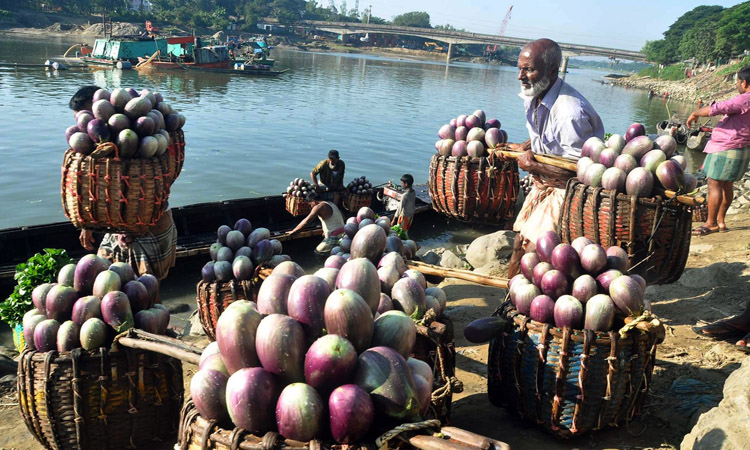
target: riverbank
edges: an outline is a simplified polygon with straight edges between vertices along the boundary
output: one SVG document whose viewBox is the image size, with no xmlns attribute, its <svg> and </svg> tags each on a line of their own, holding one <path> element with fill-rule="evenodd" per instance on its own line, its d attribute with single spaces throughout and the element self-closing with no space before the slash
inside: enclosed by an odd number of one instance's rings
<svg viewBox="0 0 750 450">
<path fill-rule="evenodd" d="M 611 80 L 612 85 L 649 91 L 653 91 L 657 97 L 663 97 L 667 92 L 669 98 L 698 104 L 701 100 L 706 104 L 711 102 L 731 98 L 737 93 L 733 75 L 718 75 L 718 71 L 698 74 L 692 78 L 675 81 L 658 80 L 651 77 L 641 77 L 637 75 Z"/>
</svg>

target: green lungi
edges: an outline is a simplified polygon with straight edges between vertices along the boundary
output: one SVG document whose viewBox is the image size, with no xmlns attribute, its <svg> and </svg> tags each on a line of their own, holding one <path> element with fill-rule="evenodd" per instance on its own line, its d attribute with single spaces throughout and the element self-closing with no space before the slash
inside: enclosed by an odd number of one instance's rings
<svg viewBox="0 0 750 450">
<path fill-rule="evenodd" d="M 719 181 L 737 181 L 741 179 L 748 169 L 750 162 L 750 147 L 743 147 L 745 148 L 728 150 L 708 154 L 704 160 L 703 171 L 708 178 Z"/>
</svg>

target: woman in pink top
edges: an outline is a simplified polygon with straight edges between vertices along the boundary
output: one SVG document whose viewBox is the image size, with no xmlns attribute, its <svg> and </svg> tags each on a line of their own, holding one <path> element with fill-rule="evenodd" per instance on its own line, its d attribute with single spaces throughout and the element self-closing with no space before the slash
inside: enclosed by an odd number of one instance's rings
<svg viewBox="0 0 750 450">
<path fill-rule="evenodd" d="M 726 231 L 725 215 L 733 199 L 733 183 L 741 178 L 747 170 L 750 159 L 750 66 L 746 66 L 737 73 L 737 88 L 740 95 L 721 102 L 714 102 L 710 105 L 693 111 L 687 120 L 688 128 L 701 117 L 725 115 L 713 129 L 712 135 L 704 150 L 707 155 L 705 159 L 703 169 L 708 179 L 708 219 L 703 225 L 693 230 L 693 234 L 701 236 L 717 231 Z"/>
</svg>

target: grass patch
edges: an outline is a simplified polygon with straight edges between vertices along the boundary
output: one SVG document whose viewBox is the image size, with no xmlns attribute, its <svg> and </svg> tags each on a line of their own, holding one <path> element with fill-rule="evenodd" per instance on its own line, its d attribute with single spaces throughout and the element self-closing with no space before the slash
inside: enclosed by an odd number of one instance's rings
<svg viewBox="0 0 750 450">
<path fill-rule="evenodd" d="M 652 66 L 642 70 L 637 74 L 640 76 L 649 76 L 653 78 L 660 78 L 661 80 L 674 81 L 685 79 L 685 66 L 681 64 L 677 64 L 673 65 L 667 66 L 660 70 L 658 66 Z"/>
<path fill-rule="evenodd" d="M 735 64 L 726 67 L 718 71 L 717 74 L 721 76 L 732 75 L 737 72 L 743 67 L 750 64 L 750 56 L 746 56 L 743 60 Z"/>
</svg>

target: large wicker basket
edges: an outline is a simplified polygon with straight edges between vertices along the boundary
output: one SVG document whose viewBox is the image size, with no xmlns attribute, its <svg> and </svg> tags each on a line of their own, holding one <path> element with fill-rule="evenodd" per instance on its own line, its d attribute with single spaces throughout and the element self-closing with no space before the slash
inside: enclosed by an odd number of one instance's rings
<svg viewBox="0 0 750 450">
<path fill-rule="evenodd" d="M 621 245 L 629 254 L 629 266 L 634 273 L 640 274 L 651 284 L 663 284 L 675 282 L 682 275 L 689 253 L 692 218 L 690 208 L 673 200 L 667 200 L 660 197 L 648 198 L 619 194 L 615 191 L 587 186 L 572 178 L 568 183 L 559 223 L 561 242 L 569 243 L 581 235 L 605 247 Z"/>
<path fill-rule="evenodd" d="M 46 449 L 96 449 L 153 448 L 154 442 L 172 437 L 177 431 L 184 390 L 181 364 L 178 360 L 153 353 L 124 349 L 110 352 L 103 348 L 98 351 L 86 352 L 79 348 L 68 353 L 23 351 L 18 368 L 18 390 L 19 406 L 28 429 Z"/>
<path fill-rule="evenodd" d="M 663 326 L 643 322 L 649 327 L 637 327 L 621 339 L 616 331 L 606 333 L 583 330 L 562 329 L 533 321 L 512 308 L 498 313 L 512 324 L 512 331 L 494 339 L 490 344 L 488 367 L 488 396 L 494 405 L 503 407 L 541 425 L 556 436 L 566 438 L 627 421 L 638 414 L 648 391 L 654 366 L 657 344 L 663 337 Z"/>
<path fill-rule="evenodd" d="M 169 169 L 169 174 L 171 174 L 171 181 L 174 182 L 180 174 L 184 164 L 185 156 L 185 149 L 186 145 L 183 132 L 181 129 L 170 133 L 170 144 L 167 149 L 166 154 L 168 158 L 170 170 Z"/>
<path fill-rule="evenodd" d="M 343 206 L 348 212 L 356 213 L 360 208 L 365 207 L 370 207 L 372 200 L 372 196 L 368 194 L 360 195 L 356 194 L 346 191 L 343 197 Z"/>
<path fill-rule="evenodd" d="M 215 334 L 216 324 L 222 312 L 232 303 L 238 300 L 243 300 L 256 301 L 259 284 L 251 281 L 244 281 L 232 280 L 226 283 L 216 281 L 209 283 L 201 280 L 197 285 L 197 305 L 198 315 L 203 329 L 210 340 L 215 340 Z"/>
<path fill-rule="evenodd" d="M 109 157 L 94 158 L 69 149 L 65 154 L 62 169 L 61 188 L 63 212 L 77 228 L 98 231 L 118 232 L 139 235 L 145 234 L 160 218 L 165 210 L 172 183 L 181 169 L 184 158 L 184 145 L 172 144 L 173 151 L 166 151 L 161 155 L 146 159 Z M 182 157 L 176 148 L 183 148 Z"/>
<path fill-rule="evenodd" d="M 427 418 L 440 420 L 444 423 L 448 422 L 450 417 L 452 398 L 453 393 L 461 393 L 464 385 L 455 377 L 455 341 L 452 321 L 446 317 L 442 317 L 426 326 L 417 325 L 417 338 L 411 357 L 424 361 L 433 369 L 434 379 L 433 394 Z"/>
<path fill-rule="evenodd" d="M 430 162 L 428 186 L 433 208 L 444 215 L 466 222 L 476 222 L 492 224 L 502 224 L 513 218 L 515 205 L 519 190 L 519 175 L 516 161 L 505 161 L 489 157 L 447 157 L 434 155 Z"/>
<path fill-rule="evenodd" d="M 285 204 L 287 212 L 294 216 L 300 216 L 309 214 L 312 208 L 311 203 L 306 201 L 304 198 L 287 195 L 285 200 Z"/>
</svg>

